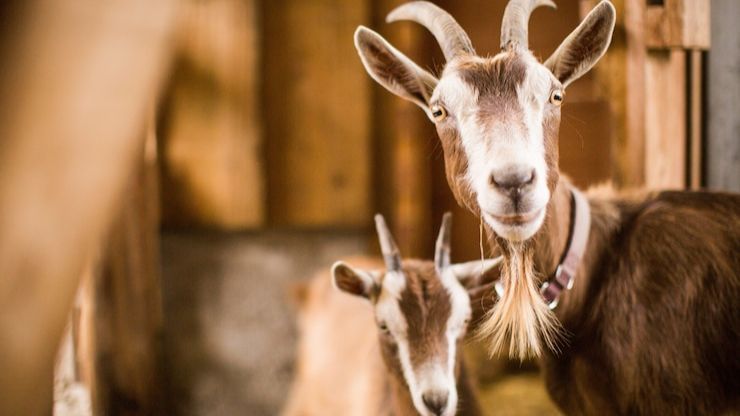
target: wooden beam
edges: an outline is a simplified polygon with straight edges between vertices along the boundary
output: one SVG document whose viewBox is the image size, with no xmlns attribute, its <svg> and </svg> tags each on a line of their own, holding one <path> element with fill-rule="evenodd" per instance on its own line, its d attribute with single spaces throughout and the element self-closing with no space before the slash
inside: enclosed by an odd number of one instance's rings
<svg viewBox="0 0 740 416">
<path fill-rule="evenodd" d="M 662 5 L 648 5 L 646 12 L 646 45 L 652 49 L 667 49 L 671 48 L 690 49 L 700 49 L 705 50 L 710 47 L 711 24 L 710 19 L 710 0 L 664 0 Z"/>
<path fill-rule="evenodd" d="M 703 77 L 703 65 L 702 52 L 698 50 L 693 50 L 688 52 L 689 56 L 689 106 L 689 113 L 688 117 L 689 125 L 689 159 L 688 186 L 692 189 L 698 189 L 702 187 L 704 182 L 703 165 L 704 122 Z"/>
<path fill-rule="evenodd" d="M 0 415 L 47 415 L 51 408 L 51 387 L 54 359 L 85 261 L 103 238 L 142 144 L 141 133 L 148 103 L 155 92 L 166 67 L 175 12 L 174 1 L 117 0 L 105 1 L 81 0 L 73 2 L 32 1 L 1 6 L 3 16 L 14 16 L 16 24 L 5 28 L 0 57 L 6 64 L 0 76 L 0 134 L 4 142 L 0 149 L 0 369 Z"/>
<path fill-rule="evenodd" d="M 258 228 L 264 224 L 265 211 L 264 172 L 262 141 L 262 115 L 260 109 L 260 88 L 261 76 L 257 0 L 216 0 L 204 2 L 185 2 L 178 37 L 178 49 L 173 75 L 161 109 L 160 136 L 160 152 L 162 156 L 162 204 L 164 225 L 171 227 L 206 227 L 224 229 Z"/>
<path fill-rule="evenodd" d="M 370 223 L 372 208 L 370 180 L 370 81 L 363 68 L 352 43 L 353 33 L 357 26 L 369 22 L 369 0 L 320 1 L 284 0 L 268 3 L 263 10 L 264 99 L 262 114 L 265 118 L 268 171 L 268 203 L 271 223 L 278 226 L 301 227 L 365 227 Z"/>
<path fill-rule="evenodd" d="M 667 50 L 665 51 L 650 51 L 646 63 L 645 116 L 646 120 L 645 135 L 645 185 L 650 188 L 685 188 L 687 139 L 686 122 L 686 53 L 682 50 Z"/>
<path fill-rule="evenodd" d="M 148 135 L 147 146 L 127 187 L 121 211 L 113 226 L 101 257 L 97 275 L 91 282 L 93 362 L 93 406 L 96 414 L 113 415 L 143 415 L 166 414 L 164 387 L 162 345 L 163 320 L 159 254 L 159 218 L 156 153 L 156 145 L 152 128 Z"/>
<path fill-rule="evenodd" d="M 593 70 L 597 85 L 595 98 L 609 103 L 613 117 L 611 129 L 613 139 L 611 143 L 613 159 L 612 181 L 619 187 L 627 187 L 642 186 L 645 182 L 645 129 L 646 71 L 647 49 L 645 43 L 645 0 L 616 0 L 612 1 L 617 11 L 617 21 L 611 46 L 606 54 Z M 596 4 L 596 0 L 583 0 L 590 7 Z"/>
<path fill-rule="evenodd" d="M 433 239 L 441 218 L 433 218 L 432 193 L 433 151 L 441 152 L 433 125 L 419 107 L 392 94 L 373 81 L 374 103 L 375 110 L 373 124 L 374 130 L 376 190 L 378 211 L 386 216 L 403 256 L 429 258 L 433 252 Z M 383 35 L 387 40 L 422 67 L 431 67 L 434 59 L 441 59 L 438 46 L 426 30 L 414 22 L 385 23 L 386 15 L 405 0 L 385 0 L 374 3 L 373 28 Z"/>
</svg>

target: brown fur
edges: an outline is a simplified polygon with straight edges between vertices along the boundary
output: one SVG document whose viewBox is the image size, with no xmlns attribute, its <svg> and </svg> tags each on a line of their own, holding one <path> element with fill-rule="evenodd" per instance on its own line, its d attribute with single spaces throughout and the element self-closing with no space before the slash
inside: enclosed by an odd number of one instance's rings
<svg viewBox="0 0 740 416">
<path fill-rule="evenodd" d="M 399 304 L 402 312 L 409 323 L 415 323 L 415 325 L 409 325 L 407 336 L 410 344 L 414 346 L 410 358 L 413 366 L 417 367 L 427 356 L 438 355 L 442 361 L 447 361 L 447 346 L 445 336 L 446 323 L 451 311 L 449 296 L 437 277 L 432 263 L 407 261 L 404 269 L 407 285 L 401 296 Z"/>
<path fill-rule="evenodd" d="M 736 353 L 740 335 L 739 297 L 740 289 L 740 196 L 697 192 L 663 192 L 646 194 L 639 198 L 592 197 L 592 227 L 589 248 L 573 289 L 564 294 L 556 313 L 570 336 L 568 345 L 558 354 L 548 354 L 544 359 L 547 386 L 554 400 L 568 414 L 719 414 L 738 410 L 740 362 Z M 550 247 L 563 245 L 562 239 L 548 239 L 544 232 L 537 242 L 537 250 L 558 253 Z M 569 216 L 559 215 L 548 218 L 548 229 L 561 228 Z M 567 198 L 566 191 L 562 188 L 553 199 Z"/>
<path fill-rule="evenodd" d="M 513 122 L 522 123 L 516 90 L 524 82 L 526 67 L 521 56 L 524 52 L 515 50 L 498 56 L 493 59 L 482 61 L 475 59 L 458 59 L 455 67 L 462 79 L 478 92 L 480 109 L 477 117 L 486 120 L 494 119 L 500 121 L 506 116 Z M 465 177 L 468 167 L 468 163 L 456 125 L 448 123 L 436 124 L 438 135 L 442 144 L 445 160 L 445 171 L 447 180 L 457 202 L 475 214 L 480 215 L 474 192 L 469 186 Z M 545 115 L 544 126 L 544 136 L 545 156 L 549 174 L 547 179 L 550 192 L 554 191 L 559 178 L 558 163 L 559 155 L 558 138 L 561 114 L 560 107 L 554 107 Z M 520 125 L 521 130 L 525 130 L 526 126 Z M 558 84 L 553 88 L 561 88 Z"/>
<path fill-rule="evenodd" d="M 378 330 L 373 317 L 372 307 L 368 300 L 342 293 L 331 286 L 329 275 L 320 272 L 309 284 L 308 297 L 299 314 L 300 339 L 298 349 L 296 375 L 284 416 L 336 415 L 373 416 L 380 415 L 408 416 L 417 415 L 402 373 L 395 344 Z M 403 270 L 407 280 L 406 290 L 402 293 L 401 307 L 409 325 L 408 335 L 413 346 L 411 360 L 417 363 L 426 355 L 447 348 L 442 338 L 445 323 L 450 313 L 449 297 L 435 274 L 433 263 L 429 261 L 408 260 L 403 262 Z M 477 416 L 481 414 L 473 383 L 466 371 L 461 349 L 459 345 L 456 368 L 459 415 Z M 369 270 L 383 270 L 383 263 L 378 259 L 357 258 L 348 260 L 354 266 Z"/>
</svg>

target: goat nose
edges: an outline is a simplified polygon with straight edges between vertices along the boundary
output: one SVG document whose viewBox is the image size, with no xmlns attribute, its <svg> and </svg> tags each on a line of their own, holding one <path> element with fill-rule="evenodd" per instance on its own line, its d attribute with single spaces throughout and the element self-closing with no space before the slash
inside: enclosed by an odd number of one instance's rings
<svg viewBox="0 0 740 416">
<path fill-rule="evenodd" d="M 518 191 L 534 182 L 536 174 L 534 169 L 505 168 L 493 172 L 489 178 L 490 185 L 504 192 L 510 193 L 516 191 Z"/>
<path fill-rule="evenodd" d="M 445 409 L 447 405 L 448 399 L 448 393 L 441 391 L 429 391 L 422 394 L 422 399 L 425 405 L 433 414 L 438 416 L 442 414 Z"/>
</svg>

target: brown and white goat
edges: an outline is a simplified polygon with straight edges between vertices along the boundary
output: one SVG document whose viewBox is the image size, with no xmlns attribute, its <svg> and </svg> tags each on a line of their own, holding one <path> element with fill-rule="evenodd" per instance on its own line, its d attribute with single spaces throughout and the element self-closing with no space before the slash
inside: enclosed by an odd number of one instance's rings
<svg viewBox="0 0 740 416">
<path fill-rule="evenodd" d="M 645 192 L 628 196 L 597 189 L 585 197 L 558 171 L 558 133 L 565 88 L 589 70 L 608 49 L 617 15 L 612 4 L 602 0 L 543 64 L 528 49 L 527 26 L 531 12 L 540 5 L 555 6 L 551 0 L 510 0 L 502 22 L 501 52 L 492 57 L 477 56 L 466 33 L 449 14 L 429 2 L 409 2 L 390 13 L 387 21 L 410 20 L 426 26 L 441 44 L 447 63 L 439 78 L 419 67 L 372 30 L 360 26 L 355 35 L 356 47 L 369 74 L 388 90 L 419 105 L 434 122 L 444 150 L 447 180 L 456 198 L 484 223 L 493 246 L 504 255 L 499 292 L 479 330 L 491 337 L 492 351 L 508 350 L 513 357 L 542 356 L 547 386 L 553 400 L 568 414 L 716 414 L 740 412 L 740 195 L 703 192 Z"/>
<path fill-rule="evenodd" d="M 313 415 L 349 415 L 354 416 L 401 415 L 480 415 L 480 409 L 459 348 L 465 336 L 471 315 L 470 298 L 460 281 L 468 281 L 499 264 L 497 260 L 449 265 L 449 234 L 450 216 L 446 213 L 437 242 L 435 261 L 402 260 L 381 216 L 375 218 L 385 260 L 385 272 L 378 261 L 355 259 L 352 266 L 340 261 L 332 267 L 332 278 L 337 290 L 333 290 L 326 275 L 320 275 L 311 282 L 307 298 L 300 314 L 300 337 L 296 378 L 284 416 Z"/>
</svg>

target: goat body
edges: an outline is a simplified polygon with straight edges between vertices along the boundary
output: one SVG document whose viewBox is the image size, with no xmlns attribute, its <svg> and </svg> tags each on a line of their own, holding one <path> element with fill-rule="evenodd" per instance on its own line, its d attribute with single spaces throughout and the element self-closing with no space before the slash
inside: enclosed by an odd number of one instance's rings
<svg viewBox="0 0 740 416">
<path fill-rule="evenodd" d="M 388 404 L 391 386 L 388 379 L 379 348 L 371 307 L 367 302 L 355 297 L 348 296 L 334 289 L 328 272 L 321 272 L 309 281 L 304 298 L 299 306 L 298 317 L 299 338 L 295 378 L 283 416 L 314 416 L 337 415 L 376 416 L 390 413 L 383 410 Z M 373 268 L 382 268 L 382 261 L 366 258 L 354 258 L 353 264 Z"/>
<path fill-rule="evenodd" d="M 738 410 L 740 386 L 740 361 L 737 353 L 740 337 L 740 195 L 703 192 L 662 192 L 627 199 L 602 196 L 597 192 L 591 197 L 592 215 L 591 243 L 573 289 L 565 294 L 556 312 L 569 336 L 566 346 L 558 353 L 550 353 L 543 359 L 548 390 L 561 408 L 569 414 L 718 414 Z"/>
</svg>

